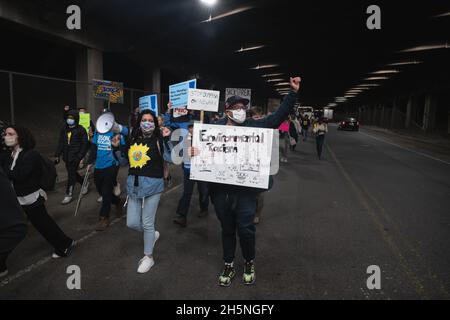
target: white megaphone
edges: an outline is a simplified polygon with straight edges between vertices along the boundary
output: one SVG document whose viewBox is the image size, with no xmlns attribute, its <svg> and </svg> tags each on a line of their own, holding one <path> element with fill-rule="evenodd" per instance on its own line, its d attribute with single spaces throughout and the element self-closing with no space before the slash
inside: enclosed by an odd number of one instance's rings
<svg viewBox="0 0 450 320">
<path fill-rule="evenodd" d="M 105 134 L 111 131 L 112 131 L 117 134 L 121 133 L 123 126 L 115 122 L 115 118 L 112 112 L 106 112 L 99 117 L 96 123 L 96 128 L 98 133 L 103 134 Z"/>
</svg>

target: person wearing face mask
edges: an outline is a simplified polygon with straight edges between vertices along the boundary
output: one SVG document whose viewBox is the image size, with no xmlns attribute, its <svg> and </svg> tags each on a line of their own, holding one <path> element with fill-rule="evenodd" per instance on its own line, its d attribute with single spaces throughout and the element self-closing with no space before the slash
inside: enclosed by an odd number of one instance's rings
<svg viewBox="0 0 450 320">
<path fill-rule="evenodd" d="M 95 229 L 97 231 L 104 231 L 110 226 L 110 213 L 112 204 L 116 205 L 116 216 L 121 217 L 124 200 L 114 193 L 114 189 L 117 182 L 117 178 L 120 162 L 115 153 L 117 148 L 126 144 L 123 136 L 128 136 L 129 131 L 127 127 L 119 125 L 118 132 L 112 131 L 102 134 L 95 132 L 92 143 L 88 161 L 88 171 L 95 163 L 94 180 L 97 190 L 101 197 L 101 207 L 99 215 L 99 221 Z"/>
<path fill-rule="evenodd" d="M 137 272 L 141 274 L 147 273 L 154 266 L 153 252 L 154 246 L 160 235 L 158 231 L 155 231 L 155 219 L 157 210 L 161 196 L 164 190 L 164 161 L 172 162 L 171 157 L 172 145 L 167 139 L 171 133 L 169 129 L 159 126 L 157 118 L 153 112 L 149 110 L 145 110 L 139 115 L 136 126 L 132 132 L 130 142 L 117 156 L 126 155 L 129 165 L 129 174 L 127 180 L 127 226 L 132 229 L 137 231 L 143 233 L 144 247 L 144 257 L 139 261 Z"/>
<path fill-rule="evenodd" d="M 234 264 L 236 245 L 236 236 L 239 236 L 241 250 L 245 261 L 243 276 L 243 281 L 245 285 L 250 285 L 254 283 L 256 275 L 254 262 L 255 258 L 256 237 L 255 239 L 256 229 L 254 222 L 255 214 L 257 206 L 257 196 L 262 190 L 214 183 L 210 183 L 210 195 L 215 208 L 216 213 L 221 224 L 222 232 L 222 241 L 225 266 L 219 277 L 219 285 L 226 287 L 230 286 L 233 279 L 236 275 Z M 297 98 L 297 94 L 300 88 L 301 78 L 291 78 L 290 81 L 291 92 L 287 95 L 280 107 L 276 112 L 262 119 L 246 119 L 246 111 L 249 100 L 235 96 L 228 99 L 226 103 L 226 114 L 227 118 L 219 120 L 215 124 L 220 125 L 254 127 L 277 129 L 288 117 L 293 111 Z M 192 150 L 191 155 L 198 155 L 198 150 Z"/>
<path fill-rule="evenodd" d="M 55 162 L 57 165 L 60 161 L 61 155 L 65 164 L 68 178 L 65 197 L 62 201 L 63 206 L 69 204 L 73 199 L 74 190 L 76 183 L 83 185 L 83 177 L 78 172 L 78 170 L 80 163 L 85 157 L 88 150 L 88 136 L 86 131 L 83 127 L 79 125 L 79 114 L 77 110 L 69 110 L 67 114 L 66 124 L 60 133 L 59 141 L 55 155 Z M 89 192 L 89 185 L 87 185 L 80 191 L 84 196 Z"/>
<path fill-rule="evenodd" d="M 35 141 L 32 135 L 26 128 L 15 126 L 11 126 L 6 129 L 5 142 L 10 151 L 9 157 L 3 157 L 1 165 L 3 170 L 8 177 L 12 184 L 18 201 L 31 223 L 37 230 L 55 249 L 53 258 L 67 257 L 71 253 L 74 243 L 72 239 L 65 234 L 47 212 L 45 205 L 48 196 L 41 186 L 41 180 L 43 172 L 42 161 L 41 155 L 35 149 Z"/>
</svg>

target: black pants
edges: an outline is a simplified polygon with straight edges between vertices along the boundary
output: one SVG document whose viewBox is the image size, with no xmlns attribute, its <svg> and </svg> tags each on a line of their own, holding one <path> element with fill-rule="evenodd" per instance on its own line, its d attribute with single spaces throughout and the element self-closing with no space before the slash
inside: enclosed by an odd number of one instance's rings
<svg viewBox="0 0 450 320">
<path fill-rule="evenodd" d="M 59 255 L 63 255 L 65 250 L 72 244 L 73 240 L 67 236 L 65 234 L 55 222 L 52 217 L 50 217 L 42 200 L 41 199 L 40 204 L 29 206 L 22 206 L 28 218 L 31 223 L 36 229 L 47 241 L 55 249 L 55 253 Z"/>
<path fill-rule="evenodd" d="M 24 225 L 20 225 L 14 226 L 4 229 L 0 231 L 0 272 L 4 272 L 7 268 L 6 263 L 7 258 L 17 245 L 22 241 L 26 234 L 27 227 L 24 223 Z"/>
<path fill-rule="evenodd" d="M 72 161 L 74 162 L 66 162 L 66 168 L 68 175 L 68 179 L 66 191 L 66 194 L 70 194 L 71 188 L 71 187 L 75 186 L 77 182 L 82 185 L 83 183 L 84 178 L 78 173 L 78 170 L 80 162 L 76 161 Z"/>
<path fill-rule="evenodd" d="M 222 231 L 223 254 L 225 263 L 229 263 L 234 262 L 237 238 L 235 237 L 238 235 L 243 256 L 246 261 L 251 261 L 255 259 L 256 249 L 255 251 L 256 241 L 256 228 L 254 224 L 254 220 L 257 202 L 256 193 L 228 193 L 215 190 L 211 192 L 211 196 L 218 218 L 221 223 Z"/>
<path fill-rule="evenodd" d="M 316 138 L 316 144 L 318 156 L 320 158 L 322 157 L 323 145 L 324 145 L 325 135 L 318 135 Z"/>
<path fill-rule="evenodd" d="M 190 180 L 190 171 L 186 169 L 183 169 L 184 173 L 184 186 L 183 195 L 179 202 L 177 213 L 178 215 L 187 216 L 189 209 L 191 200 L 195 185 L 197 182 L 197 186 L 199 194 L 200 209 L 203 211 L 208 210 L 209 204 L 209 200 L 208 183 L 199 181 Z"/>
<path fill-rule="evenodd" d="M 119 205 L 119 198 L 113 194 L 113 190 L 116 183 L 119 167 L 115 166 L 104 169 L 95 169 L 94 176 L 94 181 L 98 192 L 103 198 L 102 204 L 100 212 L 100 217 L 109 218 L 111 209 L 111 204 Z"/>
</svg>

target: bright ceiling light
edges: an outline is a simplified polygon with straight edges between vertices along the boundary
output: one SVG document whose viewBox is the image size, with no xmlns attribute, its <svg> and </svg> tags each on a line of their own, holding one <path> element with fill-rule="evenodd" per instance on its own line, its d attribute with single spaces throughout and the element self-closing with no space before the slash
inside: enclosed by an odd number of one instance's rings
<svg viewBox="0 0 450 320">
<path fill-rule="evenodd" d="M 380 84 L 361 84 L 359 85 L 358 85 L 354 88 L 361 88 L 361 89 L 365 88 L 376 87 L 380 86 Z"/>
<path fill-rule="evenodd" d="M 450 16 L 450 12 L 448 12 L 434 16 L 433 17 L 433 18 L 437 18 Z"/>
<path fill-rule="evenodd" d="M 213 6 L 217 4 L 217 0 L 201 0 L 199 1 L 208 6 Z"/>
<path fill-rule="evenodd" d="M 257 50 L 263 48 L 267 46 L 264 45 L 258 45 L 260 46 L 246 47 L 248 48 L 242 47 L 238 50 L 235 51 L 235 53 L 240 53 L 244 52 Z"/>
<path fill-rule="evenodd" d="M 256 70 L 265 69 L 277 67 L 280 65 L 278 64 L 270 64 L 266 65 L 259 65 L 255 67 L 254 67 L 250 69 Z"/>
<path fill-rule="evenodd" d="M 265 74 L 261 76 L 261 77 L 265 78 L 278 76 L 285 75 L 282 73 L 275 73 L 271 74 Z"/>
<path fill-rule="evenodd" d="M 443 44 L 433 45 L 424 45 L 415 47 L 400 51 L 401 53 L 416 52 L 426 51 L 433 50 L 442 49 L 446 49 L 450 48 L 449 44 L 447 43 Z"/>
<path fill-rule="evenodd" d="M 209 19 L 202 21 L 202 23 L 210 22 L 224 18 L 234 15 L 250 10 L 254 8 L 254 6 L 247 6 L 245 7 L 244 7 L 234 10 L 231 11 L 214 17 L 210 16 Z"/>
<path fill-rule="evenodd" d="M 278 78 L 280 79 L 269 79 L 265 81 L 269 83 L 274 82 L 281 82 L 286 80 L 284 79 Z"/>
<path fill-rule="evenodd" d="M 285 86 L 291 84 L 288 82 L 283 82 L 279 83 L 273 85 L 275 86 Z"/>
<path fill-rule="evenodd" d="M 413 65 L 420 64 L 423 62 L 419 61 L 405 61 L 403 62 L 398 62 L 389 64 L 386 66 L 396 66 Z"/>
<path fill-rule="evenodd" d="M 391 78 L 383 76 L 381 77 L 369 77 L 364 79 L 364 80 L 369 81 L 383 80 L 387 80 Z"/>
<path fill-rule="evenodd" d="M 393 74 L 400 73 L 400 71 L 399 70 L 391 69 L 387 69 L 385 70 L 381 70 L 374 72 L 370 73 L 374 75 L 383 74 Z"/>
</svg>

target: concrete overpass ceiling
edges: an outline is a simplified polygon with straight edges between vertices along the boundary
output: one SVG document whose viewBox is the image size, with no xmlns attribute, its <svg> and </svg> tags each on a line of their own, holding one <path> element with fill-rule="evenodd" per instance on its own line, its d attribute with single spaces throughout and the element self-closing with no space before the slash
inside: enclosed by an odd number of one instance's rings
<svg viewBox="0 0 450 320">
<path fill-rule="evenodd" d="M 250 87 L 268 97 L 277 95 L 274 84 L 266 82 L 262 74 L 283 73 L 275 78 L 287 78 L 292 72 L 304 76 L 303 103 L 314 105 L 325 105 L 361 83 L 379 83 L 380 86 L 363 92 L 353 99 L 371 99 L 375 96 L 449 85 L 450 50 L 444 47 L 450 42 L 450 18 L 447 14 L 450 10 L 449 1 L 377 1 L 382 13 L 382 30 L 371 31 L 366 28 L 367 8 L 373 1 L 319 1 L 219 0 L 217 6 L 210 9 L 196 0 L 134 0 L 130 1 L 116 0 L 103 1 L 85 0 L 76 1 L 62 0 L 33 0 L 34 5 L 40 2 L 45 8 L 46 16 L 51 19 L 53 11 L 62 10 L 70 4 L 78 4 L 82 8 L 84 32 L 89 32 L 90 28 L 99 28 L 106 33 L 117 32 L 123 43 L 122 48 L 117 53 L 126 55 L 142 65 L 161 65 L 176 70 L 181 67 L 204 74 L 234 86 Z M 373 72 L 382 71 L 387 68 L 399 69 L 399 73 L 386 75 L 389 79 L 376 81 L 363 79 L 371 78 Z M 402 52 L 403 50 L 429 44 L 444 45 L 442 49 Z M 403 63 L 415 60 L 421 64 L 386 66 L 393 63 Z M 250 69 L 273 63 L 280 66 L 268 69 Z M 237 50 L 263 46 L 255 50 Z M 32 0 L 19 0 L 24 3 Z"/>
</svg>

